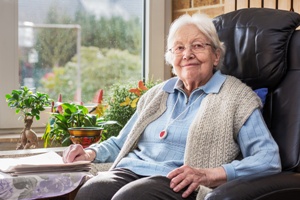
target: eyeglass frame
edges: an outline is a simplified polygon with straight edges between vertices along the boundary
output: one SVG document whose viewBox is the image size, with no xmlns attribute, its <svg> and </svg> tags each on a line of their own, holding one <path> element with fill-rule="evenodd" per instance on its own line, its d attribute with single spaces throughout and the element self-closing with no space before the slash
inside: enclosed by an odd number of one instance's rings
<svg viewBox="0 0 300 200">
<path fill-rule="evenodd" d="M 204 47 L 208 46 L 212 46 L 210 47 L 214 48 L 212 44 L 208 43 L 200 42 L 195 42 L 191 44 L 189 44 L 189 49 L 194 53 L 198 53 L 203 52 L 207 49 Z M 183 55 L 183 52 L 187 49 L 186 46 L 182 45 L 175 45 L 175 46 L 169 49 L 169 51 L 173 54 L 177 56 L 179 56 Z M 194 46 L 196 45 L 200 45 L 203 47 L 200 51 L 200 49 L 195 51 Z M 179 50 L 177 49 L 181 47 L 184 47 L 181 52 L 177 53 L 176 54 L 176 50 Z M 179 47 L 175 50 L 171 50 L 175 47 Z"/>
</svg>

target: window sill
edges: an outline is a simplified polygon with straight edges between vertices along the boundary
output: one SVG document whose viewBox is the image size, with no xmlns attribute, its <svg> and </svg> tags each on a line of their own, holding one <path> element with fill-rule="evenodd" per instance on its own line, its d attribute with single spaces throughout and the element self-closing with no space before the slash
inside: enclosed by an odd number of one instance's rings
<svg viewBox="0 0 300 200">
<path fill-rule="evenodd" d="M 32 149 L 16 150 L 12 150 L 0 151 L 0 158 L 7 158 L 22 157 L 35 155 L 48 152 L 51 151 L 53 151 L 61 155 L 62 155 L 63 150 L 67 148 L 65 147 L 56 147 L 52 148 L 40 148 Z"/>
<path fill-rule="evenodd" d="M 20 134 L 21 130 L 17 130 L 18 129 L 14 130 L 6 131 L 1 131 L 0 134 L 0 156 L 2 151 L 13 150 L 15 150 L 20 139 Z M 44 128 L 43 130 L 35 129 L 37 133 L 38 139 L 38 148 L 43 148 L 44 143 L 42 139 Z"/>
</svg>

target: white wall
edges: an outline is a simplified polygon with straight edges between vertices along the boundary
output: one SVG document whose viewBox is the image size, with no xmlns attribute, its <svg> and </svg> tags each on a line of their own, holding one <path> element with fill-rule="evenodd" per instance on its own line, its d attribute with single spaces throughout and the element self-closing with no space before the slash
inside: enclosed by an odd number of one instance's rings
<svg viewBox="0 0 300 200">
<path fill-rule="evenodd" d="M 0 48 L 0 111 L 0 128 L 6 128 L 18 126 L 22 125 L 24 123 L 21 121 L 17 121 L 18 117 L 13 110 L 8 107 L 5 101 L 5 95 L 9 93 L 14 89 L 18 88 L 18 44 L 17 35 L 18 13 L 18 7 L 17 0 L 0 0 Z"/>
<path fill-rule="evenodd" d="M 146 78 L 156 80 L 158 79 L 163 80 L 170 78 L 170 66 L 165 65 L 165 61 L 164 56 L 166 44 L 166 39 L 171 21 L 171 10 L 172 12 L 171 4 L 171 0 L 146 0 L 146 39 L 145 43 L 146 49 L 145 63 L 146 67 Z"/>
</svg>

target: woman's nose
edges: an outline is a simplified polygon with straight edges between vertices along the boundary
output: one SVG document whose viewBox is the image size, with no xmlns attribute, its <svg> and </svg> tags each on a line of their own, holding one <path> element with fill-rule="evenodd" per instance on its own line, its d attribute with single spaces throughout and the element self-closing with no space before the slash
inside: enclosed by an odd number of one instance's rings
<svg viewBox="0 0 300 200">
<path fill-rule="evenodd" d="M 185 48 L 185 49 L 183 53 L 183 58 L 185 59 L 194 58 L 195 56 L 191 49 L 192 48 Z"/>
</svg>

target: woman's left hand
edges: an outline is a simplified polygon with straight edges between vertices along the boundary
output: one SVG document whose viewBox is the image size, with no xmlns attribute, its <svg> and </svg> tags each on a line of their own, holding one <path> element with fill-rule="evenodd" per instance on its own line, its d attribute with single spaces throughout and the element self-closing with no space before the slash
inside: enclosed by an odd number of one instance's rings
<svg viewBox="0 0 300 200">
<path fill-rule="evenodd" d="M 178 168 L 170 172 L 167 176 L 170 180 L 171 178 L 170 187 L 176 192 L 177 192 L 187 187 L 187 188 L 183 193 L 182 197 L 184 198 L 188 197 L 191 193 L 197 189 L 199 185 L 203 185 L 209 187 L 215 187 L 221 185 L 221 184 L 226 182 L 226 175 L 225 171 L 222 167 L 205 169 L 195 168 L 185 165 L 183 166 Z"/>
</svg>

